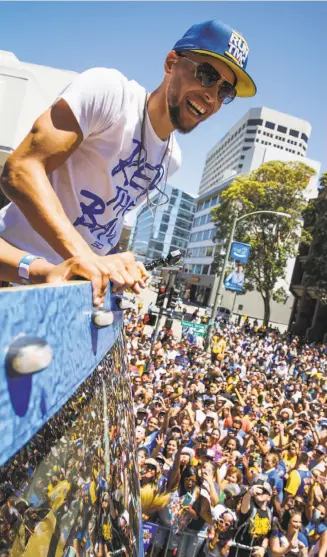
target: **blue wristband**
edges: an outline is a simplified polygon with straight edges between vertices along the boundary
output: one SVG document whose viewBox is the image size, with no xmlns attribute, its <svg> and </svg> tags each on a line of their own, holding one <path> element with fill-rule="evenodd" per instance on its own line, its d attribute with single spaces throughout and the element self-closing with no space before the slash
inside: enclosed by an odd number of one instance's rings
<svg viewBox="0 0 327 557">
<path fill-rule="evenodd" d="M 44 257 L 28 254 L 23 257 L 20 261 L 18 265 L 18 275 L 21 280 L 23 284 L 32 284 L 32 283 L 29 278 L 29 269 L 30 265 L 34 260 L 39 259 L 45 259 Z"/>
</svg>

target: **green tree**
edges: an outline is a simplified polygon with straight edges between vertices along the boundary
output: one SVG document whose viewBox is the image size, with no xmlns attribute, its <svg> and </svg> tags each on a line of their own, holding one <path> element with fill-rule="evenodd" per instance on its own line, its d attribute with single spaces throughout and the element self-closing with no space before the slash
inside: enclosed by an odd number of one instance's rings
<svg viewBox="0 0 327 557">
<path fill-rule="evenodd" d="M 295 255 L 299 239 L 299 228 L 298 219 L 307 204 L 303 195 L 310 179 L 316 172 L 310 167 L 300 162 L 292 162 L 272 161 L 264 164 L 249 175 L 237 177 L 229 187 L 222 192 L 220 205 L 212 210 L 213 220 L 216 224 L 217 231 L 216 240 L 222 243 L 226 242 L 231 230 L 233 218 L 255 211 L 268 210 L 288 213 L 291 218 L 283 218 L 272 215 L 259 214 L 240 221 L 236 227 L 235 240 L 251 244 L 251 252 L 245 275 L 244 292 L 256 289 L 262 296 L 264 307 L 263 321 L 267 326 L 270 318 L 271 300 L 281 301 L 287 294 L 283 288 L 276 289 L 277 282 L 285 277 L 287 260 Z M 302 231 L 301 241 L 308 242 L 311 238 L 307 231 Z M 215 263 L 220 266 L 221 254 Z"/>
<path fill-rule="evenodd" d="M 315 199 L 311 200 L 304 212 L 305 225 L 308 227 L 313 238 L 308 257 L 304 267 L 304 284 L 308 287 L 314 288 L 319 299 L 322 303 L 327 304 L 327 260 L 326 256 L 327 250 L 327 171 L 320 176 L 319 196 Z"/>
</svg>

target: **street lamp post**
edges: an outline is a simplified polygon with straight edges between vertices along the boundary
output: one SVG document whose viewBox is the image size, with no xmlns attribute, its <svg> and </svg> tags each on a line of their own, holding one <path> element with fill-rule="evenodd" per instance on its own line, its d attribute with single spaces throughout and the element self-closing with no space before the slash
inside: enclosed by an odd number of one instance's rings
<svg viewBox="0 0 327 557">
<path fill-rule="evenodd" d="M 224 257 L 223 267 L 219 277 L 219 280 L 216 292 L 214 304 L 210 321 L 207 332 L 206 344 L 206 348 L 209 353 L 210 349 L 210 344 L 212 331 L 216 318 L 218 308 L 221 304 L 222 294 L 222 289 L 223 283 L 232 243 L 234 238 L 235 230 L 238 223 L 242 220 L 248 217 L 259 214 L 272 214 L 281 217 L 292 218 L 288 213 L 274 211 L 264 210 L 261 211 L 256 211 L 248 213 L 239 217 L 235 217 L 233 220 L 231 232 L 229 236 L 227 250 Z"/>
</svg>

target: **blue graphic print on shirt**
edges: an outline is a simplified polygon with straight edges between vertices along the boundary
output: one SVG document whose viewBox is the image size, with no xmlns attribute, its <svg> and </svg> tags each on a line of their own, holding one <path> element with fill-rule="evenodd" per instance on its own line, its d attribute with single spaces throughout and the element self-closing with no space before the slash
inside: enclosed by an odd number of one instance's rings
<svg viewBox="0 0 327 557">
<path fill-rule="evenodd" d="M 82 213 L 73 223 L 74 227 L 83 226 L 89 229 L 96 239 L 91 245 L 98 249 L 103 248 L 106 243 L 112 248 L 115 244 L 116 233 L 119 220 L 121 220 L 117 217 L 123 217 L 136 206 L 137 201 L 149 191 L 153 190 L 160 182 L 164 175 L 164 168 L 161 163 L 154 166 L 147 162 L 147 150 L 141 147 L 141 142 L 135 139 L 132 141 L 136 146 L 130 156 L 125 159 L 119 159 L 118 163 L 112 170 L 112 177 L 122 174 L 124 181 L 122 186 L 116 186 L 116 195 L 111 199 L 105 201 L 99 196 L 91 191 L 83 189 L 80 194 L 90 202 L 80 202 L 80 206 Z M 99 222 L 98 217 L 104 214 L 107 207 L 112 206 L 114 215 L 105 225 Z M 130 194 L 134 191 L 139 193 L 136 197 Z"/>
</svg>

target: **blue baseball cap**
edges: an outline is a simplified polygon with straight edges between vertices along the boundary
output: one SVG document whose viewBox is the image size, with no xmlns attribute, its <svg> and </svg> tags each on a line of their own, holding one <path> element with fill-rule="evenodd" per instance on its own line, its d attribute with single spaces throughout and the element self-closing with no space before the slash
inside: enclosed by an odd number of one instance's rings
<svg viewBox="0 0 327 557">
<path fill-rule="evenodd" d="M 250 97 L 256 95 L 256 86 L 253 80 L 245 70 L 247 65 L 249 50 L 247 43 L 240 33 L 223 23 L 216 20 L 213 20 L 193 25 L 174 46 L 173 49 L 177 52 L 188 50 L 215 57 L 221 60 L 230 67 L 236 76 L 237 80 L 236 88 L 237 96 L 244 97 Z"/>
</svg>

